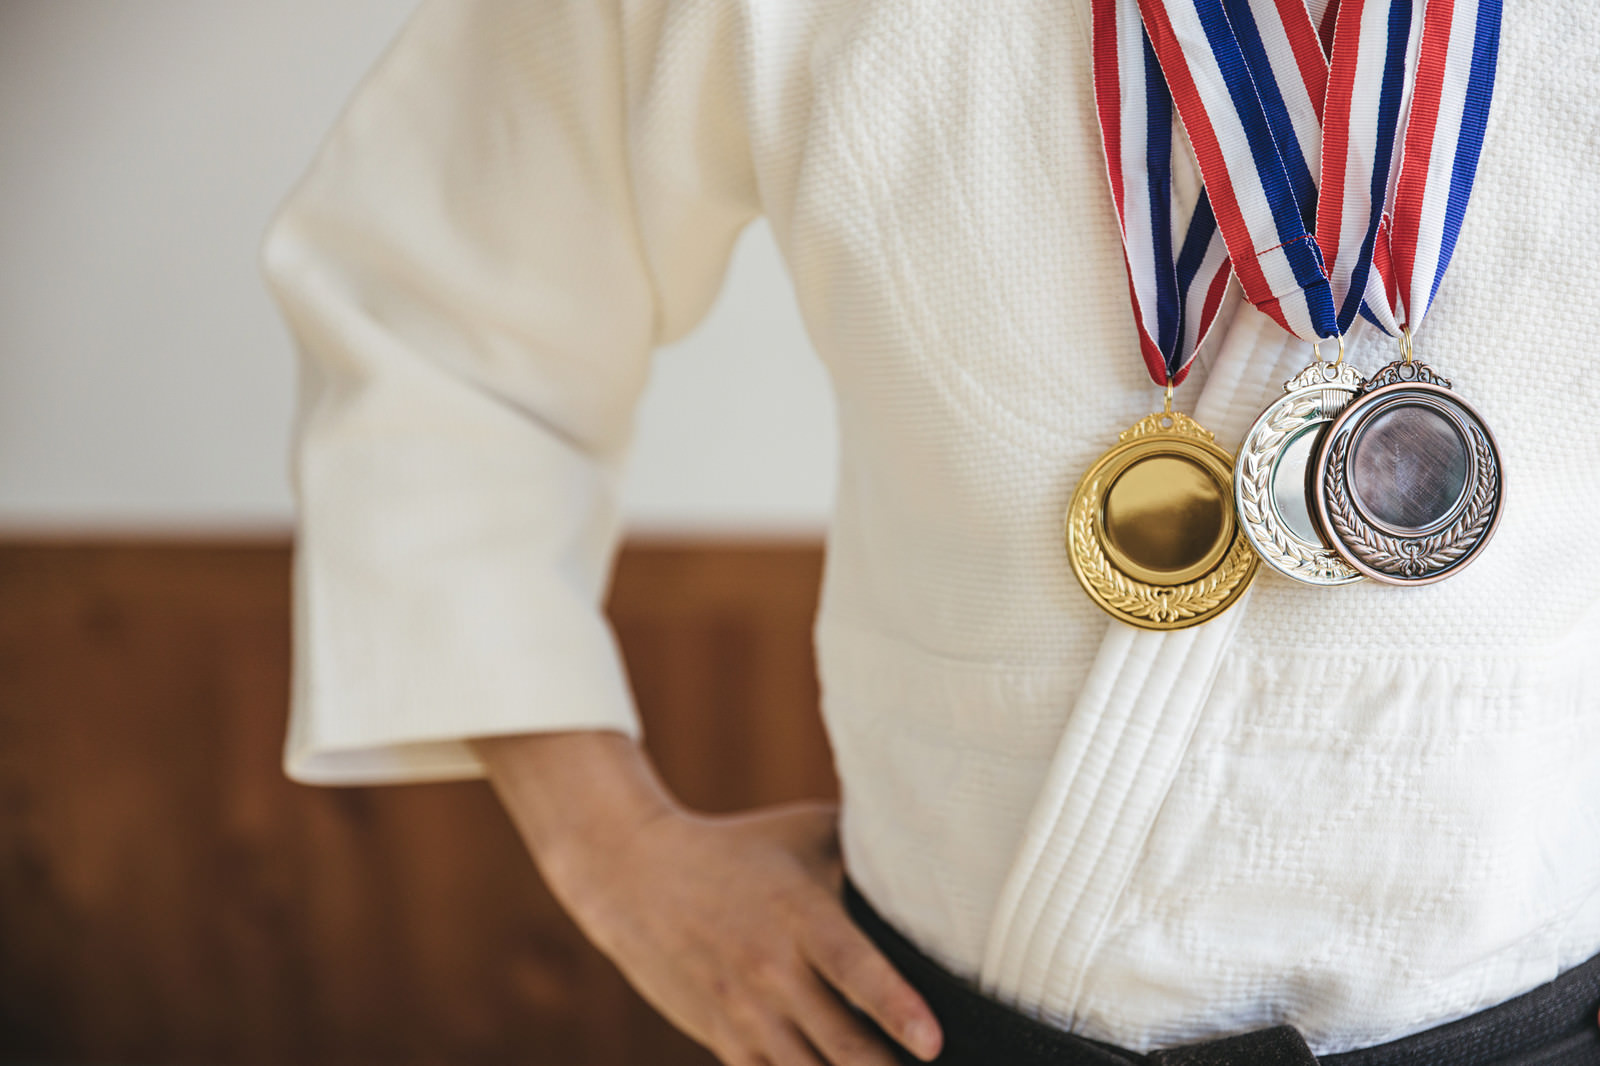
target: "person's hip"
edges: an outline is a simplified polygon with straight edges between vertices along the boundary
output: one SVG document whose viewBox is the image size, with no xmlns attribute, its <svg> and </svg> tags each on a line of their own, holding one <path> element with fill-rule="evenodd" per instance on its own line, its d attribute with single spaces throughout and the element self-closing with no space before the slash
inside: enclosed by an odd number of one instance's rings
<svg viewBox="0 0 1600 1066">
<path fill-rule="evenodd" d="M 937 1066 L 1309 1066 L 1600 1066 L 1600 955 L 1568 971 L 1549 984 L 1468 1017 L 1379 1046 L 1315 1058 L 1293 1027 L 1280 1026 L 1219 1040 L 1141 1054 L 1087 1039 L 1042 1023 L 982 994 L 967 982 L 947 972 L 885 921 L 848 880 L 844 888 L 845 904 L 853 919 L 928 1002 L 945 1030 L 945 1044 Z M 909 1066 L 917 1061 L 897 1047 L 897 1054 Z"/>
</svg>

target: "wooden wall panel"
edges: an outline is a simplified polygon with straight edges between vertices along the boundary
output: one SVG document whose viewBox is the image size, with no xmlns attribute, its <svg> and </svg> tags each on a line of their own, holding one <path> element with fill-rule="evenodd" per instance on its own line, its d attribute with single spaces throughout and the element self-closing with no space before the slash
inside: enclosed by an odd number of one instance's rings
<svg viewBox="0 0 1600 1066">
<path fill-rule="evenodd" d="M 279 769 L 287 685 L 288 553 L 285 544 L 58 544 L 0 543 L 0 1061 L 58 1063 L 511 1063 L 535 1066 L 711 1062 L 648 1009 L 559 912 L 482 783 L 355 789 L 313 789 L 287 783 Z M 610 609 L 628 660 L 648 739 L 668 781 L 692 804 L 715 811 L 834 792 L 808 640 L 822 562 L 816 546 L 631 546 L 620 559 Z"/>
</svg>

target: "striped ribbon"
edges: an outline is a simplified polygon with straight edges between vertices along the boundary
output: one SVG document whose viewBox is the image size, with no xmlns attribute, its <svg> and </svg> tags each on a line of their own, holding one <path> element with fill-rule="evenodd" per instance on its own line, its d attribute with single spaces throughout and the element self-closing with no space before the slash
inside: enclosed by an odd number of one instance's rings
<svg viewBox="0 0 1600 1066">
<path fill-rule="evenodd" d="M 1344 333 L 1360 312 L 1391 334 L 1420 325 L 1449 262 L 1470 195 L 1493 89 L 1502 0 L 1342 0 L 1336 13 L 1329 52 L 1324 51 L 1326 20 L 1299 0 L 1096 0 L 1096 99 L 1101 96 L 1100 8 L 1136 6 L 1197 158 L 1214 216 L 1246 298 L 1295 335 L 1311 341 Z M 1137 260 L 1129 248 L 1130 273 Z"/>
<path fill-rule="evenodd" d="M 1424 11 L 1419 50 L 1422 69 L 1437 68 L 1437 76 L 1419 80 L 1411 102 L 1402 163 L 1393 200 L 1391 244 L 1394 282 L 1398 299 L 1391 302 L 1401 319 L 1414 333 L 1430 307 L 1453 254 L 1475 178 L 1493 93 L 1500 32 L 1502 0 L 1477 0 L 1473 2 L 1430 0 Z"/>
<path fill-rule="evenodd" d="M 1194 356 L 1216 318 L 1230 276 L 1228 255 L 1207 195 L 1203 189 L 1178 240 L 1172 177 L 1174 130 L 1172 98 L 1141 22 L 1136 0 L 1093 0 L 1093 56 L 1095 97 L 1110 184 L 1120 228 L 1141 352 L 1152 379 L 1159 385 L 1181 383 Z"/>
</svg>

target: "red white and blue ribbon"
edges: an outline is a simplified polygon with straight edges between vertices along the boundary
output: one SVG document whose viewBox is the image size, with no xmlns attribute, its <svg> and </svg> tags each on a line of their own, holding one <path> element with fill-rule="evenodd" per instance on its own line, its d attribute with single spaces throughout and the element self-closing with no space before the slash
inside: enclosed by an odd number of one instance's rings
<svg viewBox="0 0 1600 1066">
<path fill-rule="evenodd" d="M 1404 136 L 1403 160 L 1392 202 L 1391 247 L 1397 316 L 1414 332 L 1429 309 L 1450 262 L 1463 221 L 1481 152 L 1495 79 L 1501 16 L 1501 0 L 1479 0 L 1475 3 L 1430 0 L 1425 8 L 1419 47 L 1421 69 L 1437 69 L 1437 75 L 1418 79 Z"/>
<path fill-rule="evenodd" d="M 1318 30 L 1319 15 L 1297 0 L 1108 0 L 1122 7 L 1137 4 L 1199 164 L 1218 224 L 1246 297 L 1295 335 L 1311 341 L 1344 333 L 1361 312 L 1390 333 L 1418 326 L 1449 263 L 1470 194 L 1493 88 L 1502 0 L 1424 0 L 1397 0 L 1341 0 L 1327 57 Z"/>
<path fill-rule="evenodd" d="M 1120 226 L 1141 353 L 1152 378 L 1159 385 L 1180 383 L 1218 313 L 1230 275 L 1227 251 L 1205 192 L 1201 192 L 1179 239 L 1172 176 L 1174 129 L 1172 99 L 1133 0 L 1093 0 L 1093 46 L 1095 97 L 1112 194 Z"/>
</svg>

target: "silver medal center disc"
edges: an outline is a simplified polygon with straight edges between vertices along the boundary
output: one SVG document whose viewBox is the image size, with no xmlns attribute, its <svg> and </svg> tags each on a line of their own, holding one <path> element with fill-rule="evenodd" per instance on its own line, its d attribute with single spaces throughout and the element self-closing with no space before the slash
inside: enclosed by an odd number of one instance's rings
<svg viewBox="0 0 1600 1066">
<path fill-rule="evenodd" d="M 1354 400 L 1328 428 L 1316 456 L 1313 483 L 1318 522 L 1333 548 L 1354 568 L 1378 581 L 1406 585 L 1432 583 L 1454 574 L 1474 560 L 1492 536 L 1500 517 L 1503 494 L 1502 462 L 1496 443 L 1481 415 L 1417 363 L 1417 378 L 1380 386 Z"/>
<path fill-rule="evenodd" d="M 1321 432 L 1341 413 L 1365 381 L 1349 364 L 1319 363 L 1312 364 L 1285 385 L 1286 394 L 1263 411 L 1246 435 L 1234 468 L 1235 501 L 1243 530 L 1262 559 L 1276 571 L 1295 580 L 1318 586 L 1338 586 L 1360 580 L 1363 574 L 1329 547 L 1318 530 L 1310 488 L 1310 477 Z"/>
</svg>

